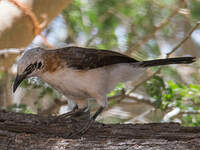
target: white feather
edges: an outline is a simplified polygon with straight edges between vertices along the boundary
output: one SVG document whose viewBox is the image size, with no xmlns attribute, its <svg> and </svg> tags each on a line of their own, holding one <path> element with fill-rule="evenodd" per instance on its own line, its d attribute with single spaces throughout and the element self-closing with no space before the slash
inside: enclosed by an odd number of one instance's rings
<svg viewBox="0 0 200 150">
<path fill-rule="evenodd" d="M 145 72 L 145 68 L 134 67 L 134 66 L 130 64 L 125 63 L 123 64 L 117 64 L 104 67 L 100 67 L 100 68 L 83 71 L 77 70 L 72 69 L 74 68 L 63 68 L 52 73 L 47 72 L 39 76 L 41 78 L 48 83 L 58 90 L 62 92 L 65 96 L 73 100 L 77 100 L 77 99 L 81 100 L 85 100 L 89 98 L 95 98 L 99 104 L 100 105 L 104 107 L 107 105 L 106 95 L 109 92 L 120 82 L 125 82 L 131 80 L 138 80 Z"/>
</svg>

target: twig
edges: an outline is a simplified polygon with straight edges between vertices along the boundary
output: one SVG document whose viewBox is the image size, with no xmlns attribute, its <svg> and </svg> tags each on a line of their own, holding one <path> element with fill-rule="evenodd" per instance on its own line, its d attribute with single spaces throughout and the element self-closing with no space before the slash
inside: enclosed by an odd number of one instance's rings
<svg viewBox="0 0 200 150">
<path fill-rule="evenodd" d="M 108 96 L 108 101 L 110 101 L 114 100 L 115 104 L 120 103 L 126 96 L 125 91 L 126 90 L 122 89 L 120 94 L 109 97 Z M 108 105 L 110 106 L 106 109 L 109 109 L 113 107 L 113 105 Z"/>
<path fill-rule="evenodd" d="M 45 25 L 46 27 L 47 21 L 48 20 L 44 19 L 43 23 L 40 24 L 36 16 L 33 11 L 29 7 L 22 3 L 17 0 L 7 0 L 9 1 L 15 5 L 26 15 L 30 18 L 34 27 L 34 34 L 36 35 L 40 35 L 43 40 L 44 44 L 48 47 L 51 48 L 53 47 L 41 33 L 43 27 L 44 29 Z M 45 18 L 44 15 L 43 18 Z"/>
<path fill-rule="evenodd" d="M 6 107 L 12 104 L 12 102 L 9 89 L 9 78 L 8 67 L 5 66 L 4 70 L 5 69 L 4 73 L 5 71 L 5 75 L 4 86 L 5 86 L 4 89 L 5 97 L 4 104 L 4 108 L 6 105 Z"/>
<path fill-rule="evenodd" d="M 152 0 L 153 5 L 154 4 L 161 9 L 167 8 L 167 9 L 172 10 L 174 9 L 170 6 L 172 5 L 167 5 L 163 3 L 159 3 L 161 2 L 157 0 Z M 184 5 L 188 5 L 187 4 L 185 0 L 182 0 L 182 3 L 184 3 Z M 179 13 L 181 14 L 180 11 Z"/>
<path fill-rule="evenodd" d="M 155 75 L 161 71 L 161 66 L 158 70 L 151 75 L 146 78 L 137 84 L 131 91 L 126 94 L 123 94 L 123 91 L 121 95 L 117 95 L 116 97 L 110 97 L 109 100 L 118 99 L 116 102 L 117 103 L 121 102 L 121 100 L 123 100 L 125 98 L 131 98 L 137 101 L 137 98 L 135 97 L 130 96 L 130 94 L 136 90 L 138 88 L 144 83 L 150 79 Z M 167 52 L 166 58 L 170 57 L 171 54 L 175 52 L 178 48 L 180 48 L 182 44 L 186 42 L 197 27 L 199 26 L 200 22 L 197 22 L 196 24 L 191 30 L 179 44 L 176 45 L 178 46 L 175 46 L 168 54 Z M 153 107 L 153 104 L 149 102 L 148 104 L 152 105 Z M 140 101 L 141 103 L 141 100 Z"/>
<path fill-rule="evenodd" d="M 178 46 L 175 46 L 168 54 L 167 52 L 166 58 L 169 58 L 171 54 L 175 52 L 178 48 L 180 48 L 182 44 L 186 42 L 190 37 L 192 33 L 193 33 L 196 28 L 198 28 L 198 27 L 200 23 L 200 22 L 197 22 L 196 24 L 189 32 L 182 41 L 178 42 L 180 43 L 176 45 Z M 141 85 L 145 82 L 153 77 L 153 76 L 161 71 L 161 68 L 158 69 L 158 70 L 151 75 L 149 76 L 145 79 L 136 85 L 135 88 L 132 89 L 128 94 L 128 95 L 134 91 Z"/>
<path fill-rule="evenodd" d="M 5 75 L 3 85 L 4 83 L 3 87 L 4 85 L 4 94 L 3 107 L 7 106 L 6 107 L 10 105 L 12 102 L 9 89 L 9 63 L 6 62 L 6 59 L 8 59 L 8 55 L 4 54 L 2 57 L 3 57 L 3 63 L 4 61 L 3 66 L 3 67 Z"/>
<path fill-rule="evenodd" d="M 149 98 L 145 98 L 144 96 L 140 97 L 141 96 L 136 96 L 135 92 L 134 95 L 129 96 L 131 95 L 126 95 L 126 98 L 132 99 L 137 102 L 142 103 L 144 103 L 151 106 L 156 107 L 153 100 Z"/>
<path fill-rule="evenodd" d="M 182 111 L 184 112 L 179 112 L 179 113 L 169 118 L 171 120 L 176 119 L 174 118 L 179 118 L 186 114 L 187 115 L 200 115 L 200 112 L 189 112 L 185 111 L 187 112 Z"/>
<path fill-rule="evenodd" d="M 146 36 L 141 40 L 140 41 L 136 46 L 132 46 L 135 48 L 131 48 L 129 49 L 124 53 L 127 55 L 131 55 L 133 51 L 140 49 L 143 44 L 147 42 L 154 36 L 156 32 L 164 27 L 168 24 L 169 24 L 171 19 L 179 12 L 180 7 L 177 8 L 173 11 L 171 13 L 168 18 L 167 18 L 163 21 L 160 23 L 160 25 L 154 27 L 153 31 L 151 32 L 153 33 L 151 33 Z M 181 4 L 182 6 L 182 3 Z"/>
<path fill-rule="evenodd" d="M 103 22 L 110 16 L 108 15 L 112 15 L 111 14 L 116 16 L 117 17 L 122 20 L 127 20 L 123 22 L 128 22 L 129 24 L 130 21 L 126 16 L 120 13 L 116 10 L 114 9 L 116 8 L 110 7 L 106 12 L 99 17 L 98 22 Z M 93 41 L 95 39 L 98 37 L 98 33 L 96 34 L 91 36 L 88 40 L 85 45 L 86 47 L 90 46 L 90 45 Z"/>
<path fill-rule="evenodd" d="M 145 111 L 139 115 L 135 117 L 134 118 L 129 120 L 126 122 L 124 123 L 127 123 L 138 122 L 138 121 L 142 123 L 148 123 L 152 121 L 150 120 L 146 117 L 144 116 L 146 116 L 151 112 L 155 109 L 154 108 L 150 108 L 152 109 L 149 109 Z"/>
<path fill-rule="evenodd" d="M 137 102 L 140 103 L 144 103 L 151 106 L 155 107 L 155 105 L 152 100 L 153 99 L 145 98 L 143 95 L 142 97 L 138 94 L 135 93 L 134 95 L 130 95 L 126 94 L 124 88 L 121 93 L 117 95 L 115 95 L 111 97 L 108 98 L 108 101 L 110 101 L 114 100 L 115 104 L 116 104 L 120 103 L 123 99 L 127 98 L 128 99 L 132 99 Z M 114 105 L 112 105 L 108 107 L 108 109 L 112 108 Z"/>
<path fill-rule="evenodd" d="M 128 92 L 127 95 L 128 95 L 133 92 L 137 89 L 144 83 L 150 79 L 155 75 L 158 73 L 160 73 L 161 69 L 160 67 L 159 69 L 149 76 L 140 82 L 136 85 L 135 85 L 133 89 Z"/>
<path fill-rule="evenodd" d="M 19 54 L 23 51 L 22 50 L 16 49 L 4 49 L 0 51 L 0 55 L 9 54 Z"/>
<path fill-rule="evenodd" d="M 99 34 L 94 34 L 96 35 L 92 35 L 90 38 L 90 40 L 89 38 L 85 45 L 87 47 L 91 46 L 90 45 L 93 41 L 98 35 Z"/>
<path fill-rule="evenodd" d="M 168 53 L 167 54 L 167 58 L 179 48 L 181 47 L 181 45 L 189 39 L 191 35 L 194 31 L 197 27 L 198 29 L 198 27 L 200 23 L 200 22 L 197 22 L 196 24 L 189 32 L 185 37 L 177 46 L 173 48 L 173 50 Z"/>
</svg>

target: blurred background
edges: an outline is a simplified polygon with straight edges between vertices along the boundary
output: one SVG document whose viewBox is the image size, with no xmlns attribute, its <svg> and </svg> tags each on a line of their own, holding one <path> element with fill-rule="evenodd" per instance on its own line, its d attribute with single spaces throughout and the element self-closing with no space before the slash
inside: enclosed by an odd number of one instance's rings
<svg viewBox="0 0 200 150">
<path fill-rule="evenodd" d="M 86 47 L 91 47 L 99 49 L 106 49 L 115 51 L 126 54 L 139 60 L 147 60 L 161 58 L 180 56 L 200 56 L 200 27 L 194 29 L 190 37 L 187 35 L 200 19 L 200 0 L 73 0 L 41 33 L 52 47 L 57 48 L 71 45 Z M 136 83 L 120 83 L 112 92 L 108 94 L 109 106 L 101 115 L 98 120 L 105 123 L 139 123 L 162 122 L 178 122 L 185 126 L 200 126 L 200 64 L 198 59 L 197 62 L 189 65 L 175 65 L 150 68 L 142 79 Z M 0 108 L 9 111 L 48 115 L 56 115 L 64 113 L 71 110 L 68 104 L 66 98 L 48 85 L 37 78 L 32 78 L 23 82 L 14 95 L 12 92 L 12 86 L 16 73 L 16 62 L 21 52 L 25 49 L 36 47 L 47 47 L 43 40 L 38 34 L 28 46 L 21 49 L 8 49 L 0 51 Z M 97 107 L 95 101 L 90 101 L 91 110 L 95 111 Z M 174 49 L 180 42 L 181 44 L 178 49 Z M 187 37 L 186 41 L 182 42 L 185 37 Z"/>
</svg>

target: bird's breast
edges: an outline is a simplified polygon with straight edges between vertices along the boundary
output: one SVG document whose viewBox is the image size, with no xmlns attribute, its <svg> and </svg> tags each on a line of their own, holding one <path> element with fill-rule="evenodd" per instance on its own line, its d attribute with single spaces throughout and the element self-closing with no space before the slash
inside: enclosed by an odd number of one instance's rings
<svg viewBox="0 0 200 150">
<path fill-rule="evenodd" d="M 63 70 L 58 70 L 53 73 L 51 72 L 46 72 L 42 75 L 39 77 L 43 80 L 59 91 L 67 97 L 73 99 L 81 99 L 90 98 L 89 93 L 88 95 L 87 90 L 81 87 L 81 82 L 80 80 L 73 71 L 66 69 L 61 69 Z"/>
</svg>

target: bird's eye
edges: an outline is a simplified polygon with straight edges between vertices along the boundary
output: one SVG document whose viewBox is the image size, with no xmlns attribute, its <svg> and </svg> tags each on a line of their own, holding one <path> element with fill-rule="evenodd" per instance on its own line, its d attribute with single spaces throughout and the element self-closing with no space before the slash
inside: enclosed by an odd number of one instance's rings
<svg viewBox="0 0 200 150">
<path fill-rule="evenodd" d="M 42 65 L 41 61 L 40 63 L 39 61 L 37 68 L 40 69 Z"/>
<path fill-rule="evenodd" d="M 25 73 L 30 74 L 34 69 L 34 64 L 30 64 L 25 70 L 24 72 L 27 72 Z"/>
<path fill-rule="evenodd" d="M 33 64 L 34 68 L 38 67 L 37 66 L 37 62 L 36 62 Z"/>
<path fill-rule="evenodd" d="M 26 67 L 25 71 L 27 71 L 32 70 L 32 69 L 34 66 L 35 65 L 31 64 L 27 67 Z"/>
</svg>

